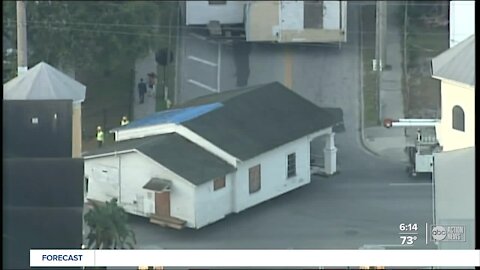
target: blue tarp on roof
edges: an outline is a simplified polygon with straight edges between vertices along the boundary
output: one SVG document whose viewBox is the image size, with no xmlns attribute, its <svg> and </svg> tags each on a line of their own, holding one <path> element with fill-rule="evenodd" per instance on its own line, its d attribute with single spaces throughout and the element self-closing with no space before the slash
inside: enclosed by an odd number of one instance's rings
<svg viewBox="0 0 480 270">
<path fill-rule="evenodd" d="M 223 103 L 210 103 L 212 104 L 201 105 L 199 106 L 176 109 L 158 112 L 146 117 L 132 122 L 127 125 L 118 128 L 112 129 L 112 131 L 123 130 L 140 127 L 171 123 L 175 123 L 176 124 L 184 122 L 200 116 L 211 111 L 223 106 Z"/>
</svg>

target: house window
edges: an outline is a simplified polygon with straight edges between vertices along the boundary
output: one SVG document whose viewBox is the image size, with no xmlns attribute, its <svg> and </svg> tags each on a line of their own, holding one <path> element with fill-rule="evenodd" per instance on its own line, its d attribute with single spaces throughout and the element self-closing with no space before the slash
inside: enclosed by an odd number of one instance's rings
<svg viewBox="0 0 480 270">
<path fill-rule="evenodd" d="M 88 193 L 89 178 L 87 177 L 83 178 L 85 179 L 85 192 Z"/>
<path fill-rule="evenodd" d="M 460 106 L 456 105 L 458 106 L 454 106 L 452 112 L 452 125 L 453 129 L 461 131 L 465 131 L 465 117 L 463 109 Z"/>
<path fill-rule="evenodd" d="M 290 178 L 296 175 L 296 154 L 294 153 L 287 155 L 287 178 Z"/>
<path fill-rule="evenodd" d="M 214 189 L 215 192 L 217 190 L 225 187 L 226 183 L 225 177 L 218 177 L 220 178 L 216 178 L 213 183 Z"/>
<path fill-rule="evenodd" d="M 261 169 L 260 164 L 249 169 L 249 194 L 254 193 L 260 190 L 261 188 Z"/>
<path fill-rule="evenodd" d="M 227 1 L 208 1 L 209 5 L 222 5 L 226 4 Z"/>
</svg>

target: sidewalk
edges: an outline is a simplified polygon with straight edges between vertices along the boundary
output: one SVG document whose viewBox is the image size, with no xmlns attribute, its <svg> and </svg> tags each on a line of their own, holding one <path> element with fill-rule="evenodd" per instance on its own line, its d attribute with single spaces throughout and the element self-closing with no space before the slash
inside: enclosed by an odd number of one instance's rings
<svg viewBox="0 0 480 270">
<path fill-rule="evenodd" d="M 404 117 L 404 112 L 402 88 L 402 48 L 402 29 L 400 23 L 396 21 L 397 16 L 395 15 L 401 7 L 400 5 L 388 3 L 387 6 L 388 19 L 387 24 L 386 62 L 391 68 L 380 73 L 380 113 L 381 119 L 389 118 L 396 119 Z M 399 161 L 407 161 L 408 157 L 404 152 L 407 142 L 403 128 L 392 128 L 388 129 L 382 126 L 364 128 L 362 139 L 365 147 L 372 152 L 382 157 Z"/>
<path fill-rule="evenodd" d="M 155 93 L 151 94 L 151 89 L 147 87 L 148 91 L 145 97 L 143 105 L 139 103 L 139 95 L 137 86 L 141 78 L 143 78 L 144 82 L 148 83 L 148 78 L 147 74 L 153 72 L 157 73 L 157 68 L 155 60 L 155 56 L 153 52 L 150 52 L 146 57 L 142 59 L 138 59 L 135 64 L 135 82 L 133 86 L 133 110 L 132 121 L 138 119 L 142 118 L 156 112 L 156 102 Z"/>
</svg>

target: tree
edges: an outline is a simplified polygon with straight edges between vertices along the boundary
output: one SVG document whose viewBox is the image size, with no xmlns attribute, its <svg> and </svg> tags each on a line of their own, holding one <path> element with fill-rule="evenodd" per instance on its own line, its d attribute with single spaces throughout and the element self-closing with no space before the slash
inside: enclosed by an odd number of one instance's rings
<svg viewBox="0 0 480 270">
<path fill-rule="evenodd" d="M 99 206 L 94 204 L 92 209 L 85 215 L 85 220 L 90 230 L 87 237 L 88 243 L 88 248 L 101 249 L 123 249 L 126 247 L 133 249 L 136 242 L 135 235 L 132 229 L 127 224 L 128 216 L 124 209 L 117 205 L 117 200 L 113 198 L 110 202 L 106 202 L 104 206 Z"/>
<path fill-rule="evenodd" d="M 154 49 L 163 41 L 167 41 L 166 29 L 161 25 L 166 25 L 168 16 L 163 16 L 169 11 L 169 7 L 175 3 L 166 1 L 27 1 L 27 30 L 29 62 L 33 64 L 41 61 L 45 61 L 55 66 L 77 69 L 102 70 L 108 69 L 114 70 L 116 66 L 124 64 L 132 64 L 134 60 L 145 55 L 150 49 Z M 15 45 L 16 43 L 16 14 L 15 1 L 3 1 L 4 40 L 6 36 Z"/>
</svg>

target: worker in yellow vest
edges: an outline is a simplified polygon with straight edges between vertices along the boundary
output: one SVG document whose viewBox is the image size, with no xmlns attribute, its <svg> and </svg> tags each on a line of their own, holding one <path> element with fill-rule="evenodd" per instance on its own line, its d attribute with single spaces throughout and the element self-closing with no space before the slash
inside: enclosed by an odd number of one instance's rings
<svg viewBox="0 0 480 270">
<path fill-rule="evenodd" d="M 129 124 L 129 121 L 127 117 L 125 116 L 123 116 L 121 122 L 121 126 L 123 126 Z"/>
<path fill-rule="evenodd" d="M 99 127 L 98 125 L 97 129 L 96 138 L 98 145 L 99 148 L 101 148 L 104 142 L 104 134 L 100 125 Z"/>
</svg>

